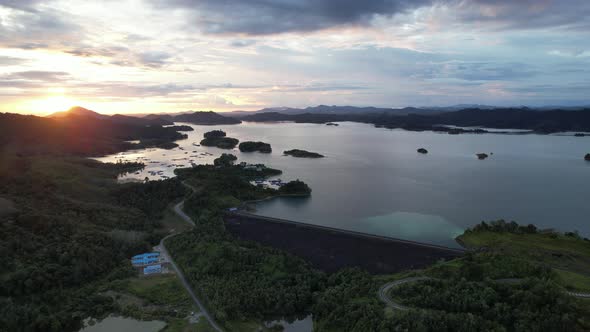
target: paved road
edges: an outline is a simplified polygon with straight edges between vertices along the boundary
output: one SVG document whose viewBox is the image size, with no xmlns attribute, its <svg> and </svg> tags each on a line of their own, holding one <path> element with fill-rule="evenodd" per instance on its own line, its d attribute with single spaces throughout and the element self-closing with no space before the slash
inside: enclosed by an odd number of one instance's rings
<svg viewBox="0 0 590 332">
<path fill-rule="evenodd" d="M 411 277 L 403 279 L 390 282 L 383 285 L 379 288 L 378 292 L 378 296 L 380 300 L 390 307 L 397 310 L 408 310 L 409 308 L 403 305 L 396 302 L 390 298 L 388 294 L 390 289 L 407 283 L 425 280 L 432 280 L 435 278 L 425 277 Z M 508 278 L 504 279 L 499 279 L 495 280 L 496 282 L 513 284 L 521 281 L 524 279 L 512 278 Z M 565 292 L 569 295 L 580 298 L 590 298 L 590 293 L 583 293 L 566 291 L 568 292 Z"/>
<path fill-rule="evenodd" d="M 378 291 L 378 296 L 380 300 L 388 305 L 394 309 L 399 310 L 408 310 L 409 308 L 398 303 L 394 301 L 390 298 L 388 294 L 390 289 L 407 283 L 432 279 L 428 277 L 410 277 L 412 278 L 407 278 L 387 283 L 380 287 Z"/>
<path fill-rule="evenodd" d="M 182 271 L 177 265 L 174 261 L 172 257 L 167 249 L 164 244 L 165 240 L 174 236 L 178 234 L 171 234 L 161 239 L 159 246 L 161 252 L 168 260 L 175 271 L 178 277 L 185 288 L 201 312 L 204 317 L 206 318 L 213 329 L 219 332 L 223 332 L 223 329 L 216 323 L 214 319 L 209 313 L 201 302 L 196 295 L 190 284 L 189 284 Z M 184 220 L 189 223 L 193 226 L 195 226 L 194 221 L 187 215 L 182 211 L 184 205 L 185 199 L 183 201 L 174 206 L 174 212 Z M 194 192 L 197 189 L 183 182 L 184 185 L 189 188 Z"/>
</svg>

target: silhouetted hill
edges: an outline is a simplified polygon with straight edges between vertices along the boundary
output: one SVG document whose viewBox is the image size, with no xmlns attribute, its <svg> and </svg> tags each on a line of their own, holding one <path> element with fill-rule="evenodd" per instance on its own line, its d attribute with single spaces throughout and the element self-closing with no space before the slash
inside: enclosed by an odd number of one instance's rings
<svg viewBox="0 0 590 332">
<path fill-rule="evenodd" d="M 128 124 L 141 125 L 145 126 L 150 125 L 171 125 L 174 123 L 162 117 L 157 115 L 146 118 L 116 114 L 111 116 L 102 114 L 79 106 L 75 106 L 66 111 L 57 112 L 47 116 L 50 118 L 54 118 L 58 119 L 70 117 L 87 117 L 97 119 L 109 119 L 114 122 Z"/>
<path fill-rule="evenodd" d="M 143 117 L 145 119 L 151 120 L 160 119 L 164 119 L 162 120 L 173 122 L 174 118 L 174 116 L 173 115 L 165 114 L 150 114 Z"/>
<path fill-rule="evenodd" d="M 393 128 L 401 128 L 411 130 L 443 130 L 440 125 L 450 125 L 462 127 L 481 127 L 505 129 L 525 129 L 540 133 L 548 133 L 568 131 L 590 131 L 590 109 L 576 111 L 554 110 L 537 111 L 525 108 L 507 108 L 505 109 L 466 109 L 450 112 L 424 114 L 417 112 L 412 112 L 402 115 L 392 112 L 377 112 L 340 114 L 334 113 L 319 113 L 285 114 L 274 112 L 258 113 L 242 117 L 243 121 L 261 122 L 288 121 L 303 123 L 319 123 L 347 121 L 370 123 L 380 127 Z"/>
<path fill-rule="evenodd" d="M 229 117 L 223 116 L 217 113 L 210 111 L 206 112 L 197 112 L 186 114 L 181 114 L 173 117 L 174 122 L 186 122 L 201 125 L 211 125 L 234 124 L 238 124 L 242 121 Z"/>
<path fill-rule="evenodd" d="M 69 116 L 73 115 L 80 116 L 86 116 L 96 118 L 108 118 L 108 116 L 92 111 L 80 106 L 74 106 L 68 110 L 59 112 L 51 113 L 53 114 L 48 115 L 48 117 L 55 118 L 60 118 Z"/>
<path fill-rule="evenodd" d="M 186 135 L 179 133 L 172 128 L 167 128 L 160 126 L 118 122 L 108 117 L 97 117 L 85 112 L 74 112 L 66 116 L 48 117 L 43 117 L 5 113 L 0 113 L 0 150 L 9 150 L 21 153 L 32 154 L 88 155 L 98 155 L 112 153 L 134 148 L 169 146 L 172 141 L 186 138 Z M 139 144 L 129 143 L 133 140 L 140 140 Z"/>
</svg>

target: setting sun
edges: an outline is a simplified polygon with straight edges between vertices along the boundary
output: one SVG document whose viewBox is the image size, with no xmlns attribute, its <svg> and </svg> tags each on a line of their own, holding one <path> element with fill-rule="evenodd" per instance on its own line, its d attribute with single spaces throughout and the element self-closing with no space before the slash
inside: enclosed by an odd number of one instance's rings
<svg viewBox="0 0 590 332">
<path fill-rule="evenodd" d="M 50 114 L 55 112 L 64 111 L 75 105 L 79 104 L 74 100 L 62 95 L 58 96 L 49 96 L 45 98 L 32 100 L 25 103 L 24 107 L 32 113 L 37 114 Z"/>
</svg>

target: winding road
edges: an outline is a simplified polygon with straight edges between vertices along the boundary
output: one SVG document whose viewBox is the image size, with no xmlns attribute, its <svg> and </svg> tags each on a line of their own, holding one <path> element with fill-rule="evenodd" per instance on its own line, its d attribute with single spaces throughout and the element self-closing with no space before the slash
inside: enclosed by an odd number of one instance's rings
<svg viewBox="0 0 590 332">
<path fill-rule="evenodd" d="M 160 242 L 158 246 L 162 255 L 164 255 L 176 273 L 181 282 L 202 314 L 207 320 L 213 329 L 219 332 L 223 332 L 223 330 L 216 322 L 199 299 L 184 275 L 181 269 L 177 266 L 165 245 L 165 240 L 179 234 L 180 233 L 174 233 L 163 238 Z M 195 225 L 194 221 L 182 210 L 184 206 L 185 199 L 174 206 L 174 212 L 185 221 L 194 227 Z M 192 192 L 189 196 L 197 190 L 190 185 L 183 182 L 183 185 L 192 190 Z"/>
<path fill-rule="evenodd" d="M 409 310 L 410 308 L 396 302 L 390 298 L 388 294 L 391 289 L 399 286 L 403 284 L 420 281 L 429 280 L 433 280 L 436 278 L 424 277 L 410 277 L 408 278 L 402 279 L 386 283 L 379 288 L 378 293 L 378 298 L 388 306 L 396 310 Z M 590 293 L 585 293 L 565 291 L 568 295 L 579 298 L 590 298 Z M 521 281 L 524 279 L 510 278 L 505 279 L 498 279 L 494 281 L 504 283 L 516 283 Z"/>
<path fill-rule="evenodd" d="M 380 287 L 378 291 L 378 296 L 381 301 L 385 303 L 390 307 L 397 310 L 408 310 L 409 308 L 398 303 L 394 301 L 390 298 L 388 294 L 390 289 L 407 283 L 419 281 L 433 279 L 428 277 L 410 277 L 412 278 L 407 278 L 387 283 Z"/>
</svg>

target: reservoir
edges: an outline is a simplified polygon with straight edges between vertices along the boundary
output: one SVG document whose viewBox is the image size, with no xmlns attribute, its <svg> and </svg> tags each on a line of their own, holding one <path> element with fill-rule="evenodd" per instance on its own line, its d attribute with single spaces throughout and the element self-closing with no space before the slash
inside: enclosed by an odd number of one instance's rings
<svg viewBox="0 0 590 332">
<path fill-rule="evenodd" d="M 238 162 L 259 163 L 283 170 L 282 181 L 299 179 L 309 184 L 313 191 L 311 198 L 280 198 L 256 204 L 256 214 L 447 246 L 457 246 L 454 240 L 464 229 L 482 221 L 501 219 L 512 220 L 522 224 L 534 223 L 541 228 L 553 228 L 565 231 L 577 230 L 584 236 L 590 235 L 590 225 L 585 221 L 590 213 L 590 162 L 584 161 L 584 155 L 590 152 L 590 137 L 576 137 L 572 135 L 498 134 L 473 134 L 451 135 L 443 133 L 390 130 L 357 123 L 340 123 L 339 127 L 320 124 L 273 123 L 244 123 L 239 125 L 209 126 L 190 125 L 196 130 L 188 133 L 189 139 L 176 142 L 181 147 L 172 150 L 152 149 L 126 152 L 97 159 L 104 161 L 143 161 L 148 167 L 137 174 L 126 174 L 122 179 L 157 179 L 173 175 L 174 167 L 190 167 L 191 160 L 197 164 L 210 163 L 224 152 L 230 152 L 238 156 Z M 271 143 L 272 154 L 252 153 L 197 146 L 204 132 L 222 128 L 229 137 Z M 292 149 L 302 149 L 323 154 L 326 158 L 310 159 L 283 156 L 282 151 Z M 476 153 L 486 153 L 490 158 L 478 160 Z M 416 153 L 418 148 L 427 148 L 428 154 Z"/>
</svg>

